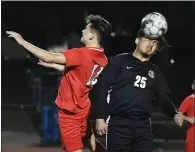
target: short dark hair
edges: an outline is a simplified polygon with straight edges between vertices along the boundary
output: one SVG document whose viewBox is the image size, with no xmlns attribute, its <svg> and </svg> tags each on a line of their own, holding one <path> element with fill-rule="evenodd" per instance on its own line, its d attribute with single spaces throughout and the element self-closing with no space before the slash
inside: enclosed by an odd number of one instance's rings
<svg viewBox="0 0 195 152">
<path fill-rule="evenodd" d="M 105 19 L 99 15 L 94 15 L 92 14 L 88 16 L 85 19 L 85 23 L 87 24 L 91 24 L 90 28 L 94 29 L 95 30 L 99 33 L 100 37 L 100 43 L 101 43 L 110 36 L 110 35 L 112 28 L 111 24 Z"/>
</svg>

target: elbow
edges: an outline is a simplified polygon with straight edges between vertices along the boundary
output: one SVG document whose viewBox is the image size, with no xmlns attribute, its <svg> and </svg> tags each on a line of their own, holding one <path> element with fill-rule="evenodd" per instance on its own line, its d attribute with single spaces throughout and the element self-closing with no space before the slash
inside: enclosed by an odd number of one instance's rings
<svg viewBox="0 0 195 152">
<path fill-rule="evenodd" d="M 49 54 L 43 58 L 43 62 L 44 61 L 48 63 L 53 63 L 53 56 L 50 54 Z"/>
<path fill-rule="evenodd" d="M 64 72 L 65 68 L 64 70 L 64 67 L 60 67 L 58 70 L 61 72 Z"/>
</svg>

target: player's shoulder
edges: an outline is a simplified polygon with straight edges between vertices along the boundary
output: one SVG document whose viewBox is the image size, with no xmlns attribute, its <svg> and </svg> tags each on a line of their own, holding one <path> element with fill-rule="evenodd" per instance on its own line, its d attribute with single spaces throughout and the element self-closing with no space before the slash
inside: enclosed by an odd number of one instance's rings
<svg viewBox="0 0 195 152">
<path fill-rule="evenodd" d="M 78 52 L 82 52 L 83 49 L 82 48 L 71 48 L 71 49 L 64 50 L 62 52 L 71 52 L 72 54 L 73 52 L 77 52 L 78 53 Z M 79 51 L 77 52 L 77 51 Z"/>
<path fill-rule="evenodd" d="M 132 55 L 129 53 L 120 53 L 122 54 L 118 54 L 114 56 L 109 58 L 109 61 L 114 62 L 124 61 L 124 59 L 126 59 L 130 56 Z"/>
<path fill-rule="evenodd" d="M 85 47 L 81 47 L 79 48 L 73 48 L 70 50 L 81 51 L 85 51 L 87 49 Z"/>
<path fill-rule="evenodd" d="M 150 61 L 150 66 L 151 70 L 152 70 L 159 75 L 163 75 L 163 74 L 160 68 L 158 68 L 160 67 L 155 64 L 151 62 Z"/>
<path fill-rule="evenodd" d="M 185 97 L 182 102 L 182 104 L 192 104 L 193 102 L 191 101 L 194 101 L 194 96 L 192 95 L 188 95 L 190 96 Z"/>
<path fill-rule="evenodd" d="M 187 96 L 184 100 L 191 102 L 189 101 L 194 101 L 194 94 Z"/>
</svg>

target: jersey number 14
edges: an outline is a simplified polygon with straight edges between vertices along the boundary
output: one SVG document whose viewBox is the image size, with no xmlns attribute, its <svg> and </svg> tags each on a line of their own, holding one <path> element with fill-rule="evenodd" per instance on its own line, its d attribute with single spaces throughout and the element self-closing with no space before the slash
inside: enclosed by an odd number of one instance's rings
<svg viewBox="0 0 195 152">
<path fill-rule="evenodd" d="M 90 77 L 86 84 L 87 86 L 94 85 L 96 84 L 98 80 L 97 80 L 99 75 L 102 71 L 104 68 L 105 67 L 100 67 L 99 65 L 95 64 L 92 70 L 91 76 Z"/>
<path fill-rule="evenodd" d="M 146 86 L 146 82 L 147 78 L 146 77 L 142 77 L 138 75 L 136 77 L 136 81 L 134 82 L 134 86 L 142 88 L 145 88 Z"/>
</svg>

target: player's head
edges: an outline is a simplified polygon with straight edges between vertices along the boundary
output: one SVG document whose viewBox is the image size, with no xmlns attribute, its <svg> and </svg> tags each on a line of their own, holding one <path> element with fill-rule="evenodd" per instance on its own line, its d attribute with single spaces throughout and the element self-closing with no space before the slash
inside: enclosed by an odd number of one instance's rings
<svg viewBox="0 0 195 152">
<path fill-rule="evenodd" d="M 99 15 L 90 15 L 86 17 L 85 22 L 86 24 L 85 29 L 82 30 L 82 35 L 81 42 L 85 44 L 92 43 L 99 43 L 101 45 L 104 40 L 110 35 L 111 29 L 111 25 L 107 20 L 103 18 Z"/>
<path fill-rule="evenodd" d="M 158 39 L 153 39 L 145 35 L 143 31 L 141 30 L 143 29 L 140 29 L 137 35 L 137 37 L 135 41 L 135 42 L 137 46 L 137 48 L 136 48 L 140 53 L 142 55 L 146 57 L 150 57 L 156 53 L 156 52 L 161 50 L 165 48 L 166 47 L 171 47 L 168 44 L 167 40 L 163 37 L 159 37 Z"/>
</svg>

